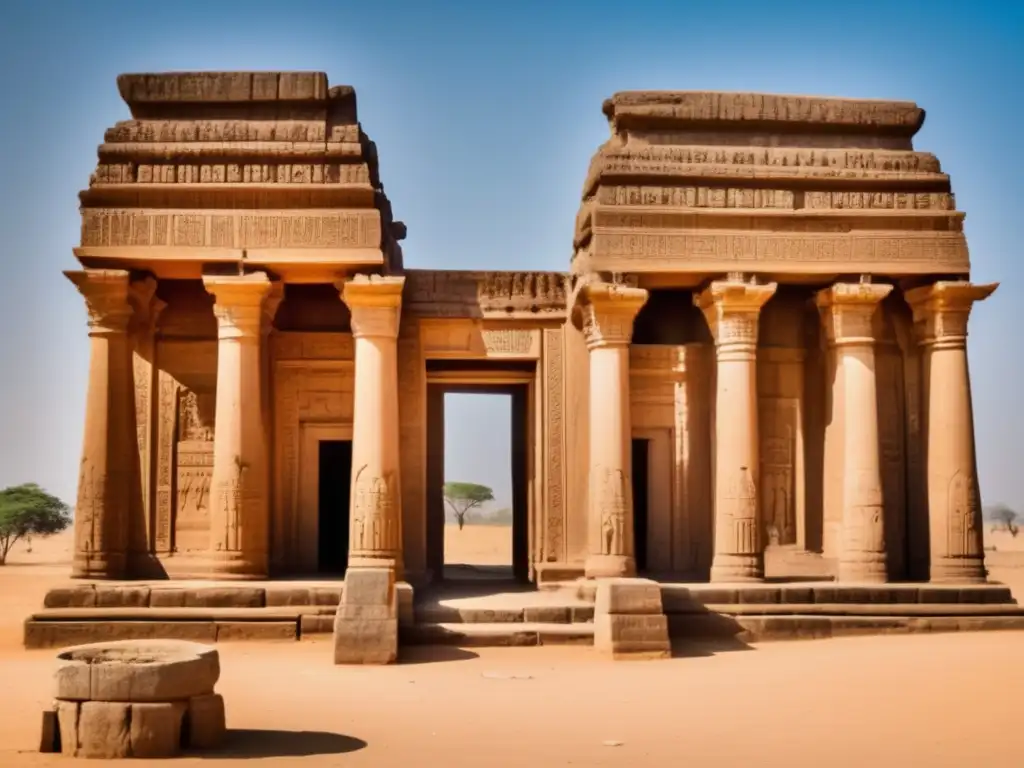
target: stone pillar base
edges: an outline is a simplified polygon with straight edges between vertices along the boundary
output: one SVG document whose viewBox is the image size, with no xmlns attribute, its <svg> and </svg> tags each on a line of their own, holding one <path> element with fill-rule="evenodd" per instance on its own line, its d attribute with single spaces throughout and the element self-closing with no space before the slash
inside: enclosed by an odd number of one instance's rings
<svg viewBox="0 0 1024 768">
<path fill-rule="evenodd" d="M 385 568 L 349 568 L 345 577 L 344 587 L 334 626 L 334 664 L 388 664 L 397 661 L 398 641 L 398 591 L 396 587 L 394 569 Z"/>
<path fill-rule="evenodd" d="M 938 558 L 931 564 L 929 582 L 934 583 L 957 584 L 982 584 L 987 582 L 987 574 L 982 557 L 967 557 L 963 558 Z"/>
<path fill-rule="evenodd" d="M 598 580 L 594 622 L 594 647 L 600 655 L 616 660 L 666 659 L 672 655 L 668 631 L 667 618 L 663 612 L 660 585 L 650 580 L 633 578 L 612 578 Z"/>
<path fill-rule="evenodd" d="M 715 553 L 710 573 L 710 581 L 718 583 L 739 583 L 760 582 L 764 581 L 764 560 L 762 554 L 731 554 Z"/>
<path fill-rule="evenodd" d="M 585 576 L 592 579 L 634 577 L 636 572 L 634 558 L 622 555 L 589 555 L 585 562 Z"/>
</svg>

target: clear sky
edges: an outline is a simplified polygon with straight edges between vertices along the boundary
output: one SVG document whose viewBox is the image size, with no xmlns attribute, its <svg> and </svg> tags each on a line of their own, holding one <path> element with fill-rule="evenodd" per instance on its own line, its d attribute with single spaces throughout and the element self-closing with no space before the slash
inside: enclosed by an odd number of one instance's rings
<svg viewBox="0 0 1024 768">
<path fill-rule="evenodd" d="M 76 266 L 71 250 L 79 238 L 76 192 L 87 185 L 104 129 L 128 115 L 114 84 L 121 72 L 201 69 L 324 70 L 332 82 L 357 88 L 360 121 L 380 150 L 382 178 L 397 215 L 410 229 L 404 248 L 407 266 L 430 268 L 566 269 L 569 262 L 573 222 L 589 157 L 608 134 L 600 103 L 618 89 L 742 90 L 916 100 L 929 114 L 916 146 L 937 154 L 952 177 L 959 208 L 965 210 L 975 281 L 1003 284 L 972 316 L 970 349 L 982 494 L 986 505 L 1002 500 L 1024 511 L 1021 315 L 1024 272 L 1020 227 L 1024 146 L 1024 2 L 799 2 L 567 1 L 391 2 L 220 1 L 133 2 L 6 0 L 0 13 L 0 236 L 0 367 L 0 486 L 33 480 L 73 502 L 84 412 L 87 348 L 84 304 L 60 271 Z M 507 497 L 508 427 L 479 428 L 507 421 L 507 404 L 484 409 L 471 398 L 455 398 L 448 408 L 448 478 L 492 483 L 499 498 Z"/>
</svg>

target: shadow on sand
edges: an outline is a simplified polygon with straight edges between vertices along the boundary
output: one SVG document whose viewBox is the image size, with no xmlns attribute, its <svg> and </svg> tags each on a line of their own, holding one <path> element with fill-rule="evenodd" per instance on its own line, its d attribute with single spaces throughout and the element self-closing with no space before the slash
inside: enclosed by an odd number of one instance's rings
<svg viewBox="0 0 1024 768">
<path fill-rule="evenodd" d="M 398 665 L 409 665 L 442 662 L 463 661 L 479 658 L 477 653 L 461 647 L 444 645 L 400 646 L 398 661 Z"/>
<path fill-rule="evenodd" d="M 252 730 L 243 729 L 228 729 L 223 747 L 215 751 L 195 753 L 190 755 L 212 760 L 269 757 L 304 757 L 341 754 L 358 751 L 368 746 L 366 742 L 357 738 L 340 734 L 318 731 Z"/>
</svg>

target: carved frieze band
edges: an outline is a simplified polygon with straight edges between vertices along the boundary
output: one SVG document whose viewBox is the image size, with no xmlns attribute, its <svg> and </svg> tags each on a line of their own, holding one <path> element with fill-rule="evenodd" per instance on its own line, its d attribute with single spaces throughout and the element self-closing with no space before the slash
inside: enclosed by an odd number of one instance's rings
<svg viewBox="0 0 1024 768">
<path fill-rule="evenodd" d="M 544 359 L 547 407 L 547 495 L 544 551 L 547 562 L 561 561 L 566 557 L 565 546 L 565 463 L 564 458 L 565 436 L 565 373 L 564 366 L 563 333 L 562 329 L 547 329 L 543 331 L 544 341 Z"/>
<path fill-rule="evenodd" d="M 638 267 L 653 260 L 670 259 L 680 262 L 741 262 L 824 263 L 843 262 L 884 264 L 888 262 L 934 264 L 944 264 L 965 270 L 970 266 L 964 234 L 954 232 L 906 233 L 898 237 L 869 233 L 840 234 L 796 233 L 697 231 L 668 234 L 651 234 L 640 232 L 605 231 L 596 229 L 591 248 L 593 257 L 636 261 Z"/>
<path fill-rule="evenodd" d="M 632 185 L 614 186 L 601 184 L 596 196 L 597 202 L 602 205 L 629 206 L 657 206 L 707 209 L 765 209 L 788 210 L 808 209 L 821 210 L 920 210 L 955 211 L 955 199 L 951 193 L 929 192 L 907 193 L 887 192 L 833 191 L 797 191 L 786 189 L 770 189 L 735 187 Z"/>
<path fill-rule="evenodd" d="M 481 328 L 479 324 L 471 322 L 441 321 L 436 323 L 424 322 L 421 326 L 421 336 L 424 353 L 427 357 L 488 358 L 521 358 L 536 359 L 540 357 L 540 330 L 524 328 Z"/>
<path fill-rule="evenodd" d="M 245 211 L 192 212 L 172 213 L 161 210 L 86 208 L 82 211 L 81 246 L 160 246 L 232 248 L 373 248 L 381 246 L 381 215 L 375 210 L 286 214 Z"/>
</svg>

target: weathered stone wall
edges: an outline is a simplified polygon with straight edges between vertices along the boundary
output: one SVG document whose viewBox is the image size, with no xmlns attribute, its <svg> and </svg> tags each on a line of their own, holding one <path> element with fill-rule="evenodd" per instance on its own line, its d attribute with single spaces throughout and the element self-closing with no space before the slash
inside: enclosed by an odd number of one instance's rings
<svg viewBox="0 0 1024 768">
<path fill-rule="evenodd" d="M 949 178 L 934 155 L 913 150 L 912 138 L 923 122 L 925 113 L 913 103 L 726 93 L 680 92 L 623 92 L 604 102 L 612 136 L 594 155 L 583 189 L 583 201 L 577 217 L 573 271 L 650 272 L 749 272 L 823 274 L 868 272 L 895 275 L 929 273 L 965 274 L 970 270 L 961 213 L 956 211 Z"/>
</svg>

